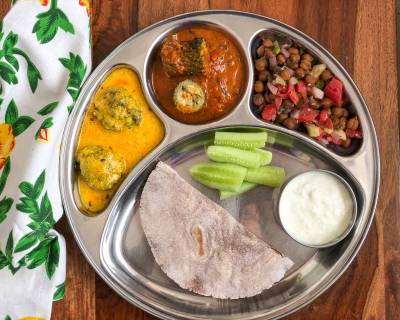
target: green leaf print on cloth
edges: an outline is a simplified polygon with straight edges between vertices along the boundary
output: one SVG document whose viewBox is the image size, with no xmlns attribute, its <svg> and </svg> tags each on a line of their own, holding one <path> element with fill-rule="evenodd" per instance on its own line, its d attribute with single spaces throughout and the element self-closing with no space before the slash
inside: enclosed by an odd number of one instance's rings
<svg viewBox="0 0 400 320">
<path fill-rule="evenodd" d="M 53 296 L 53 301 L 57 301 L 63 299 L 65 294 L 65 283 L 62 283 L 56 287 L 56 290 Z"/>
<path fill-rule="evenodd" d="M 3 197 L 2 201 L 1 199 L 0 202 L 0 223 L 4 221 L 6 219 L 7 215 L 13 203 L 13 199 L 7 197 Z"/>
<path fill-rule="evenodd" d="M 24 132 L 35 120 L 32 118 L 28 116 L 19 116 L 17 107 L 14 100 L 12 99 L 9 104 L 6 111 L 5 116 L 5 122 L 8 124 L 12 126 L 12 133 L 15 137 Z"/>
<path fill-rule="evenodd" d="M 59 60 L 66 69 L 70 71 L 69 80 L 67 86 L 67 90 L 71 97 L 72 97 L 75 102 L 79 94 L 80 90 L 86 71 L 86 66 L 83 61 L 81 57 L 70 52 L 69 54 L 69 58 L 60 58 Z"/>
<path fill-rule="evenodd" d="M 30 87 L 33 94 L 36 90 L 38 85 L 38 81 L 42 79 L 40 72 L 37 68 L 33 63 L 28 55 L 22 50 L 16 47 L 18 40 L 18 35 L 10 31 L 5 38 L 0 51 L 0 77 L 5 81 L 10 84 L 14 84 L 14 85 L 18 83 L 17 73 L 19 69 L 19 63 L 15 56 L 20 56 L 24 58 L 27 64 L 27 76 Z M 4 36 L 3 29 L 3 24 L 4 23 L 0 22 L 0 42 Z"/>
<path fill-rule="evenodd" d="M 49 130 L 53 125 L 53 117 L 46 117 L 48 118 L 44 119 L 42 123 L 38 129 L 35 134 L 35 140 L 38 141 L 49 141 Z M 60 102 L 57 101 L 50 103 L 40 109 L 37 113 L 38 115 L 45 116 L 50 114 L 58 107 L 59 103 Z"/>
<path fill-rule="evenodd" d="M 66 32 L 73 34 L 76 33 L 73 26 L 64 12 L 57 7 L 57 0 L 51 0 L 50 8 L 48 11 L 41 13 L 37 15 L 37 21 L 34 26 L 32 32 L 36 34 L 37 40 L 42 44 L 50 42 L 55 36 L 59 27 Z"/>
<path fill-rule="evenodd" d="M 4 168 L 0 177 L 0 195 L 1 195 L 3 191 L 10 171 L 10 160 L 11 159 L 7 158 Z"/>
<path fill-rule="evenodd" d="M 81 57 L 70 52 L 69 54 L 69 58 L 60 58 L 59 60 L 66 69 L 70 72 L 69 76 L 69 80 L 67 86 L 67 91 L 73 99 L 74 104 L 78 96 L 87 70 L 87 66 L 84 63 Z M 70 113 L 73 108 L 73 104 L 67 108 Z"/>
<path fill-rule="evenodd" d="M 12 274 L 14 274 L 19 270 L 21 266 L 15 267 L 14 268 L 13 261 L 13 255 L 14 251 L 13 248 L 14 244 L 13 235 L 13 230 L 11 230 L 7 239 L 6 247 L 4 253 L 0 248 L 0 269 L 2 269 L 6 267 L 10 270 Z"/>
<path fill-rule="evenodd" d="M 42 116 L 48 115 L 49 114 L 55 109 L 56 109 L 59 104 L 58 100 L 47 105 L 40 109 L 37 113 Z"/>
<path fill-rule="evenodd" d="M 1 223 L 6 219 L 7 215 L 13 203 L 13 199 L 12 199 L 5 196 L 0 201 L 0 223 Z M 4 189 L 10 170 L 10 160 L 11 159 L 7 158 L 6 163 L 0 177 L 0 195 L 1 195 Z"/>
<path fill-rule="evenodd" d="M 15 254 L 32 248 L 34 248 L 18 261 L 19 267 L 26 266 L 29 270 L 44 264 L 48 278 L 51 279 L 54 274 L 59 262 L 60 252 L 58 237 L 50 232 L 55 223 L 52 206 L 46 191 L 39 201 L 41 193 L 42 194 L 45 182 L 45 169 L 37 179 L 34 184 L 26 181 L 20 183 L 19 188 L 24 196 L 19 199 L 20 201 L 16 206 L 17 210 L 27 214 L 32 221 L 27 226 L 32 230 L 19 239 L 14 249 Z"/>
</svg>

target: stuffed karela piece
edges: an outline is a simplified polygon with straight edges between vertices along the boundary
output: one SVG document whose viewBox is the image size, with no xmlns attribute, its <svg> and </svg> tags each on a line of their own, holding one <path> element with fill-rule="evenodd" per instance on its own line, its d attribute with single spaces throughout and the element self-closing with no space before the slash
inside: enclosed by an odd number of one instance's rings
<svg viewBox="0 0 400 320">
<path fill-rule="evenodd" d="M 209 53 L 205 39 L 201 38 L 196 38 L 190 41 L 181 41 L 177 40 L 172 37 L 168 37 L 162 45 L 160 53 L 163 67 L 167 75 L 171 77 L 186 75 L 206 75 L 209 67 Z"/>
<path fill-rule="evenodd" d="M 205 101 L 205 93 L 201 86 L 197 83 L 191 80 L 187 79 L 179 83 L 174 92 L 174 97 L 173 97 L 176 108 L 180 111 L 184 113 L 193 113 L 198 111 L 203 108 Z"/>
</svg>

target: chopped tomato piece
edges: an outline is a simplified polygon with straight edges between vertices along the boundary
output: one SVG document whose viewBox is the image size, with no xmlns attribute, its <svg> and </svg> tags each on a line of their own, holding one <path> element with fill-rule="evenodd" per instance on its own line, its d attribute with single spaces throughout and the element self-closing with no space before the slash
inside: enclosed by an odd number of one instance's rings
<svg viewBox="0 0 400 320">
<path fill-rule="evenodd" d="M 275 103 L 276 108 L 279 108 L 281 106 L 282 102 L 283 99 L 280 97 L 276 96 L 275 99 L 274 103 Z"/>
<path fill-rule="evenodd" d="M 326 110 L 322 110 L 319 115 L 319 121 L 321 124 L 328 120 L 329 116 L 328 111 Z"/>
<path fill-rule="evenodd" d="M 296 90 L 290 89 L 288 93 L 288 95 L 291 101 L 296 105 L 298 104 L 300 99 L 299 98 L 296 92 L 294 91 Z"/>
<path fill-rule="evenodd" d="M 328 129 L 333 129 L 333 122 L 331 118 L 328 118 L 323 124 L 324 127 Z"/>
<path fill-rule="evenodd" d="M 340 137 L 334 134 L 330 137 L 332 137 L 332 143 L 339 145 L 341 144 L 341 140 Z"/>
<path fill-rule="evenodd" d="M 288 93 L 286 92 L 278 92 L 275 97 L 280 97 L 282 99 L 287 99 L 288 97 Z"/>
<path fill-rule="evenodd" d="M 270 105 L 266 105 L 263 110 L 261 115 L 264 120 L 269 121 L 274 121 L 276 117 L 277 113 L 277 108 L 275 105 L 271 104 Z"/>
<path fill-rule="evenodd" d="M 310 122 L 314 121 L 317 117 L 319 113 L 317 110 L 312 109 L 308 107 L 302 107 L 304 108 L 300 109 L 299 117 L 298 118 L 299 122 Z"/>
<path fill-rule="evenodd" d="M 326 96 L 332 100 L 336 105 L 341 106 L 343 102 L 343 83 L 339 80 L 335 78 L 333 78 L 325 87 L 324 91 Z"/>
<path fill-rule="evenodd" d="M 325 139 L 324 135 L 322 134 L 321 134 L 318 136 L 313 138 L 316 139 L 318 141 L 324 141 Z"/>
<path fill-rule="evenodd" d="M 279 86 L 279 91 L 276 95 L 277 97 L 281 97 L 283 99 L 288 99 L 289 97 L 289 91 L 293 89 L 293 86 L 289 84 L 289 85 L 282 87 L 284 86 Z"/>
<path fill-rule="evenodd" d="M 280 93 L 288 91 L 287 90 L 287 85 L 276 84 L 277 89 L 278 87 L 278 92 Z"/>
<path fill-rule="evenodd" d="M 346 136 L 352 138 L 362 138 L 362 132 L 360 130 L 346 129 Z"/>
<path fill-rule="evenodd" d="M 296 90 L 303 98 L 303 99 L 307 100 L 307 88 L 304 82 L 303 81 L 299 81 L 296 85 Z"/>
</svg>

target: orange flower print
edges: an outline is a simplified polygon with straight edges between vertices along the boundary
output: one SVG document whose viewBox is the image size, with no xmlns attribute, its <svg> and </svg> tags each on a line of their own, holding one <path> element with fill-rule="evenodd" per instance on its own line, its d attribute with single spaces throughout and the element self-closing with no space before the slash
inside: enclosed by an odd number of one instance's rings
<svg viewBox="0 0 400 320">
<path fill-rule="evenodd" d="M 90 0 L 79 0 L 79 5 L 86 7 L 87 13 L 89 17 L 90 15 Z"/>
<path fill-rule="evenodd" d="M 37 141 L 41 143 L 45 143 L 49 142 L 50 138 L 50 133 L 49 128 L 41 128 L 37 136 Z"/>
<path fill-rule="evenodd" d="M 38 1 L 42 4 L 40 5 L 47 6 L 49 2 L 49 0 L 40 0 Z"/>
<path fill-rule="evenodd" d="M 6 123 L 2 123 L 4 124 L 0 124 L 0 170 L 3 168 L 9 156 L 15 145 L 15 138 L 13 134 L 13 130 L 11 125 Z"/>
</svg>

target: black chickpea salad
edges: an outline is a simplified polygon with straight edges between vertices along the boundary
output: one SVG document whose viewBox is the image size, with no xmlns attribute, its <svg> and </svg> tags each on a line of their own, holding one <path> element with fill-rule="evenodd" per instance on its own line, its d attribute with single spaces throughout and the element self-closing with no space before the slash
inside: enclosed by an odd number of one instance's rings
<svg viewBox="0 0 400 320">
<path fill-rule="evenodd" d="M 258 40 L 259 44 L 255 53 L 256 57 L 254 62 L 255 74 L 254 93 L 252 99 L 256 114 L 266 121 L 280 124 L 290 129 L 307 132 L 308 135 L 324 145 L 334 144 L 347 148 L 351 146 L 354 140 L 362 138 L 362 132 L 357 115 L 353 114 L 351 110 L 351 104 L 345 93 L 343 83 L 333 75 L 326 65 L 304 47 L 287 39 L 278 39 L 270 35 L 262 34 Z"/>
</svg>

